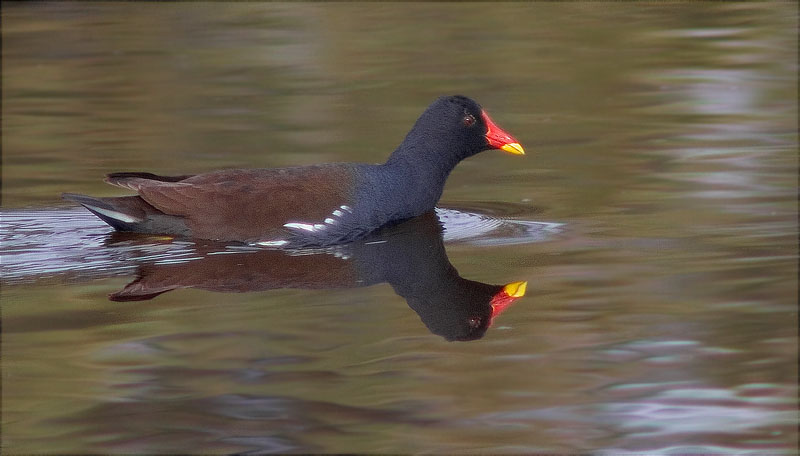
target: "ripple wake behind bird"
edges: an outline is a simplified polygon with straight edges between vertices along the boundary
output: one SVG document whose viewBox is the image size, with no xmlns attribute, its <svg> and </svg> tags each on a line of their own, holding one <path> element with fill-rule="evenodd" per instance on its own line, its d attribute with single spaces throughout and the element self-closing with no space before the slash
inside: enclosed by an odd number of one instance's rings
<svg viewBox="0 0 800 456">
<path fill-rule="evenodd" d="M 167 240 L 153 235 L 139 235 L 137 242 L 118 244 L 109 249 L 107 242 L 112 231 L 107 225 L 81 208 L 62 209 L 8 210 L 0 212 L 0 276 L 4 284 L 25 283 L 56 276 L 71 278 L 125 275 L 133 273 L 137 262 L 145 261 L 172 262 L 190 261 L 197 257 L 196 242 L 209 242 L 189 240 Z M 465 243 L 478 246 L 497 246 L 543 242 L 563 231 L 563 224 L 505 218 L 509 208 L 481 208 L 486 211 L 504 215 L 489 215 L 469 210 L 446 208 L 437 208 L 436 213 L 443 227 L 443 235 L 445 243 Z M 229 252 L 228 247 L 235 251 L 237 246 L 227 246 L 223 249 Z"/>
</svg>

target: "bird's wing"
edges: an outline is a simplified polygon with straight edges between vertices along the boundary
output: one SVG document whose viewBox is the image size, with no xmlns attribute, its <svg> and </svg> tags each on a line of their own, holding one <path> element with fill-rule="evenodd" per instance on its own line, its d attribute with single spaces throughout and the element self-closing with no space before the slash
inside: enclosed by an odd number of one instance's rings
<svg viewBox="0 0 800 456">
<path fill-rule="evenodd" d="M 325 223 L 332 213 L 348 202 L 352 196 L 355 175 L 353 168 L 344 166 L 313 166 L 315 167 L 239 170 L 228 170 L 188 177 L 173 181 L 132 173 L 126 177 L 108 177 L 110 183 L 136 191 L 142 199 L 166 214 L 184 218 L 193 236 L 211 239 L 252 242 L 278 239 L 300 225 L 299 231 L 308 231 L 302 225 L 312 226 Z"/>
</svg>

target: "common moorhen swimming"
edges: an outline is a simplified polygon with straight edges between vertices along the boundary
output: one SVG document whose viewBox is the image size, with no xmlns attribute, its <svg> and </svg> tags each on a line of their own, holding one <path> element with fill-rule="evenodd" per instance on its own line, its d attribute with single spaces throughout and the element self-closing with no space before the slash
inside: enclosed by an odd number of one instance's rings
<svg viewBox="0 0 800 456">
<path fill-rule="evenodd" d="M 361 237 L 388 223 L 417 216 L 433 209 L 440 197 L 448 174 L 461 160 L 488 149 L 500 149 L 515 154 L 525 154 L 519 142 L 496 125 L 476 101 L 464 96 L 439 97 L 423 113 L 400 145 L 383 165 L 340 163 L 272 169 L 245 169 L 223 170 L 198 175 L 162 176 L 139 172 L 109 173 L 105 182 L 138 192 L 137 196 L 96 198 L 83 195 L 65 193 L 62 197 L 79 203 L 117 230 L 171 235 L 284 247 L 322 246 L 347 242 Z"/>
</svg>

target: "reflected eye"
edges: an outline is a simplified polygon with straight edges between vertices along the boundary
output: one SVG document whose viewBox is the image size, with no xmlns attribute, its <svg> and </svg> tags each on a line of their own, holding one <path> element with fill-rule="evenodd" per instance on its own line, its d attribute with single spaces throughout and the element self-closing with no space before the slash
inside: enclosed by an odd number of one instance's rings
<svg viewBox="0 0 800 456">
<path fill-rule="evenodd" d="M 475 120 L 474 116 L 468 114 L 463 117 L 462 122 L 464 126 L 469 127 L 470 127 L 475 124 Z"/>
<path fill-rule="evenodd" d="M 480 326 L 481 322 L 482 321 L 480 317 L 471 317 L 468 321 L 469 326 L 474 329 Z"/>
</svg>

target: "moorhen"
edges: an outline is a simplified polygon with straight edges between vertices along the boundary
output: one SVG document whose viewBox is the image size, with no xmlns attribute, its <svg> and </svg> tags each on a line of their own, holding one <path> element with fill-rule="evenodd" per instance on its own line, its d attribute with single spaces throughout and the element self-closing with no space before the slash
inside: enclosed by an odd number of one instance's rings
<svg viewBox="0 0 800 456">
<path fill-rule="evenodd" d="M 272 169 L 245 169 L 223 170 L 198 175 L 162 176 L 140 172 L 120 172 L 107 175 L 105 182 L 138 192 L 136 196 L 96 198 L 83 195 L 64 193 L 62 198 L 79 203 L 117 230 L 242 242 L 272 247 L 292 248 L 338 244 L 358 239 L 386 224 L 420 215 L 434 208 L 442 193 L 447 176 L 460 161 L 487 149 L 499 149 L 515 154 L 525 154 L 519 142 L 496 125 L 476 101 L 459 95 L 438 98 L 421 115 L 403 141 L 383 165 L 339 163 Z"/>
</svg>

